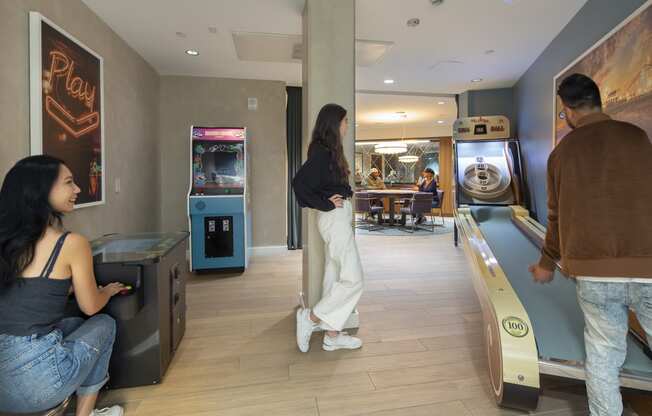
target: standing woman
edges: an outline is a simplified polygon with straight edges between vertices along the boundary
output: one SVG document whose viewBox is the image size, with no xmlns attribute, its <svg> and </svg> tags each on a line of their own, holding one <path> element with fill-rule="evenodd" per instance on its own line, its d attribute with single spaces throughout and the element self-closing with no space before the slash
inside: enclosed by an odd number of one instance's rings
<svg viewBox="0 0 652 416">
<path fill-rule="evenodd" d="M 115 321 L 107 315 L 96 314 L 124 287 L 116 282 L 99 289 L 94 278 L 90 244 L 83 236 L 63 231 L 61 219 L 64 214 L 71 212 L 80 189 L 75 185 L 71 172 L 61 160 L 48 156 L 30 156 L 18 162 L 7 174 L 0 190 L 0 412 L 23 413 L 43 411 L 57 406 L 73 393 L 77 393 L 76 416 L 121 416 L 124 410 L 119 406 L 94 411 L 98 392 L 108 379 L 108 367 L 115 335 Z M 85 321 L 81 318 L 63 318 L 68 296 L 73 287 L 77 302 L 82 312 L 92 317 Z"/>
<path fill-rule="evenodd" d="M 350 170 L 343 151 L 342 140 L 348 129 L 347 110 L 336 104 L 327 104 L 319 112 L 308 151 L 308 158 L 293 180 L 293 187 L 300 206 L 318 210 L 318 228 L 321 236 L 325 243 L 325 266 L 322 297 L 312 310 L 307 308 L 297 310 L 297 325 L 296 332 L 298 348 L 303 352 L 308 352 L 311 333 L 318 328 L 325 330 L 323 349 L 327 351 L 342 349 L 356 349 L 362 347 L 362 341 L 342 331 L 344 325 L 359 301 L 363 287 L 363 274 L 358 251 L 354 238 L 352 224 L 353 217 L 350 199 L 353 194 L 348 181 Z"/>
</svg>

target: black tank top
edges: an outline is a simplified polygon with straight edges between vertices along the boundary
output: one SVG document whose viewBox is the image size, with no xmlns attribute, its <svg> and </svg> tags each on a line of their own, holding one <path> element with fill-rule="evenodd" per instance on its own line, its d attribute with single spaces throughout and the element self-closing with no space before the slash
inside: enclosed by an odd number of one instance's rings
<svg viewBox="0 0 652 416">
<path fill-rule="evenodd" d="M 44 335 L 52 331 L 55 324 L 63 318 L 72 279 L 49 279 L 50 275 L 56 262 L 68 232 L 66 232 L 58 240 L 41 274 L 35 278 L 25 278 L 21 277 L 7 289 L 0 293 L 0 333 L 15 336 Z"/>
</svg>

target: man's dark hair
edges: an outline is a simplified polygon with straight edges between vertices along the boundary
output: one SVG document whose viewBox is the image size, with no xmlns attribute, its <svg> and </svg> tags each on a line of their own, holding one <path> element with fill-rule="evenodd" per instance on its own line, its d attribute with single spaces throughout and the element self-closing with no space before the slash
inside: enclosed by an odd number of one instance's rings
<svg viewBox="0 0 652 416">
<path fill-rule="evenodd" d="M 557 93 L 560 97 L 563 103 L 568 107 L 574 109 L 580 109 L 601 108 L 602 106 L 599 89 L 596 83 L 590 78 L 582 74 L 576 73 L 565 78 L 559 87 Z"/>
<path fill-rule="evenodd" d="M 424 172 L 429 173 L 434 175 L 434 173 L 435 173 L 433 169 L 429 168 L 425 168 L 424 171 Z"/>
</svg>

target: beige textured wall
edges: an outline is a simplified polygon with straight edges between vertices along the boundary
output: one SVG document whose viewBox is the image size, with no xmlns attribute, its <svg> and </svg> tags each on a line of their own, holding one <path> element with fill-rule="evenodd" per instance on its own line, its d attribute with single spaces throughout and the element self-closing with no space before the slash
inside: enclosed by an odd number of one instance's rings
<svg viewBox="0 0 652 416">
<path fill-rule="evenodd" d="M 158 92 L 159 76 L 150 66 L 79 0 L 0 0 L 0 25 L 3 34 L 0 38 L 0 50 L 4 53 L 0 63 L 0 163 L 0 180 L 17 160 L 29 155 L 29 97 L 28 44 L 29 38 L 28 11 L 38 11 L 104 57 L 104 106 L 107 189 L 105 205 L 77 210 L 65 219 L 66 226 L 91 238 L 113 232 L 156 231 L 159 222 L 158 153 L 157 131 L 158 123 Z M 117 177 L 121 179 L 121 193 L 114 193 L 114 182 Z"/>
<path fill-rule="evenodd" d="M 186 196 L 189 183 L 189 129 L 191 125 L 247 127 L 252 177 L 250 178 L 253 224 L 253 246 L 272 246 L 285 245 L 287 233 L 286 200 L 286 102 L 285 83 L 278 81 L 267 81 L 171 76 L 165 76 L 161 78 L 160 97 L 160 121 L 159 128 L 161 171 L 161 227 L 163 231 L 187 230 Z M 247 110 L 248 97 L 257 97 L 258 109 L 254 111 Z"/>
</svg>

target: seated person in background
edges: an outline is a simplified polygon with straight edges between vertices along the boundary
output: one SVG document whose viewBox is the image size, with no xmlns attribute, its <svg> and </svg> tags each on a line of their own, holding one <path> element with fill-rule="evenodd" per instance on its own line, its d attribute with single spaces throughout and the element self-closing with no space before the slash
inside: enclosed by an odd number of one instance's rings
<svg viewBox="0 0 652 416">
<path fill-rule="evenodd" d="M 421 172 L 416 182 L 415 186 L 418 187 L 419 187 L 424 180 L 424 174 L 425 173 Z"/>
<path fill-rule="evenodd" d="M 367 189 L 387 189 L 378 169 L 376 168 L 372 168 L 369 174 L 366 179 L 365 184 Z M 383 206 L 382 200 L 378 199 L 375 199 L 370 203 L 374 206 Z M 372 218 L 375 217 L 375 214 L 369 214 Z"/>
<path fill-rule="evenodd" d="M 115 321 L 107 315 L 97 314 L 124 286 L 116 282 L 98 289 L 93 272 L 92 254 L 89 242 L 80 235 L 63 231 L 61 221 L 62 215 L 73 211 L 75 201 L 80 190 L 74 182 L 70 171 L 62 161 L 48 155 L 27 157 L 19 162 L 6 174 L 0 194 L 0 414 L 38 412 L 56 407 L 72 394 L 77 393 L 76 416 L 123 416 L 123 409 L 119 406 L 94 411 L 98 392 L 108 380 L 108 368 L 116 331 Z M 94 315 L 85 321 L 81 318 L 64 318 L 64 312 L 72 285 L 79 308 L 87 315 Z"/>
<path fill-rule="evenodd" d="M 376 168 L 372 168 L 366 180 L 365 184 L 368 189 L 385 189 L 386 187 L 378 169 Z"/>
<path fill-rule="evenodd" d="M 430 168 L 425 168 L 422 174 L 423 180 L 419 185 L 414 187 L 414 189 L 420 192 L 427 192 L 433 194 L 432 208 L 438 207 L 440 202 L 438 198 L 437 189 L 438 189 L 437 182 L 435 179 L 435 175 L 434 171 Z M 417 224 L 424 222 L 424 218 L 421 214 L 417 219 Z"/>
</svg>

